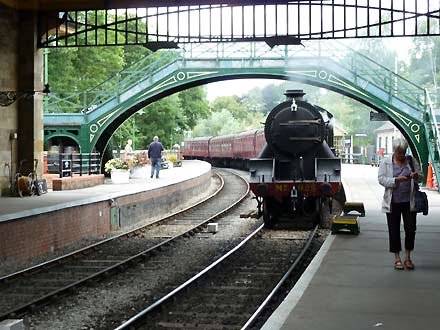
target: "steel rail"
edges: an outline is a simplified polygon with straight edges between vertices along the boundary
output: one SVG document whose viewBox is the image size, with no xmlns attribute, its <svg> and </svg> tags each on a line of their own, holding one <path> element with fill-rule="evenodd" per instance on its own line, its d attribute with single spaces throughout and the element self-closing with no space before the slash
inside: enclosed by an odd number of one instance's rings
<svg viewBox="0 0 440 330">
<path fill-rule="evenodd" d="M 309 249 L 313 239 L 316 234 L 318 228 L 318 224 L 310 234 L 308 239 L 302 251 L 297 257 L 286 273 L 263 302 L 257 309 L 253 315 L 249 319 L 241 329 L 242 330 L 250 329 L 249 328 L 255 321 L 270 301 L 276 294 L 289 277 L 298 264 L 302 259 L 305 254 Z"/>
<path fill-rule="evenodd" d="M 146 225 L 140 226 L 134 229 L 92 244 L 64 255 L 30 267 L 7 275 L 0 278 L 0 283 L 9 281 L 17 277 L 27 275 L 35 272 L 43 268 L 46 269 L 51 266 L 55 266 L 68 259 L 69 258 L 73 258 L 78 255 L 83 253 L 90 249 L 98 247 L 115 240 L 119 238 L 125 237 L 149 227 L 160 223 L 174 217 L 202 204 L 209 200 L 213 198 L 222 190 L 224 185 L 224 181 L 222 177 L 216 174 L 221 181 L 221 185 L 213 194 L 198 202 L 184 209 L 178 211 L 166 216 Z"/>
<path fill-rule="evenodd" d="M 158 308 L 166 302 L 175 297 L 178 293 L 187 288 L 193 283 L 238 251 L 252 238 L 262 231 L 264 224 L 256 229 L 235 247 L 220 258 L 186 281 L 135 315 L 113 330 L 119 330 L 136 329 L 142 325 L 142 321 L 147 317 L 147 314 Z M 318 225 L 311 232 L 300 253 L 281 279 L 263 302 L 257 309 L 255 313 L 250 317 L 242 329 L 246 329 L 251 325 L 264 309 L 268 303 L 278 291 L 288 278 L 309 249 L 318 228 Z"/>
<path fill-rule="evenodd" d="M 28 309 L 33 307 L 52 298 L 53 296 L 57 296 L 66 291 L 81 284 L 84 284 L 92 279 L 118 271 L 134 261 L 145 258 L 150 254 L 173 241 L 180 238 L 186 237 L 198 231 L 203 226 L 212 221 L 221 215 L 226 213 L 239 204 L 249 193 L 249 186 L 243 178 L 235 173 L 231 172 L 246 183 L 246 191 L 232 204 L 189 229 L 158 244 L 148 249 L 115 264 L 89 276 L 83 278 L 60 289 L 58 289 L 34 300 L 8 311 L 0 316 L 0 320 L 23 313 Z M 89 250 L 94 249 L 103 244 L 108 243 L 118 238 L 125 236 L 129 236 L 148 227 L 156 225 L 203 204 L 215 197 L 224 188 L 224 180 L 221 176 L 217 174 L 221 179 L 222 183 L 219 189 L 210 196 L 192 206 L 151 223 L 128 232 L 73 252 L 67 255 L 41 264 L 7 276 L 0 279 L 4 282 L 20 276 L 35 273 L 39 270 L 44 270 L 53 267 Z"/>
<path fill-rule="evenodd" d="M 218 259 L 200 272 L 164 296 L 125 322 L 115 329 L 116 330 L 130 329 L 137 324 L 137 322 L 141 321 L 144 316 L 165 302 L 197 280 L 223 261 L 236 252 L 245 244 L 252 238 L 257 234 L 264 228 L 264 224 L 262 224 L 235 247 L 220 258 Z"/>
</svg>

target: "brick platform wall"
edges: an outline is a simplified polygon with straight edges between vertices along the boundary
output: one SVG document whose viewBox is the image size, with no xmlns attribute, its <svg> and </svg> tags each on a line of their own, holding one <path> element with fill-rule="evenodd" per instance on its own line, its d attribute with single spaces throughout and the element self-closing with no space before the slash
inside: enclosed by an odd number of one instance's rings
<svg viewBox="0 0 440 330">
<path fill-rule="evenodd" d="M 212 173 L 208 172 L 200 177 L 179 183 L 179 184 L 156 189 L 154 195 L 149 192 L 141 193 L 135 195 L 125 196 L 117 199 L 117 205 L 119 209 L 119 227 L 123 228 L 138 223 L 136 222 L 157 218 L 164 214 L 169 213 L 169 210 L 178 207 L 181 202 L 192 198 L 208 190 L 211 182 L 210 179 Z"/>
<path fill-rule="evenodd" d="M 0 222 L 0 262 L 22 262 L 66 247 L 85 238 L 98 238 L 108 233 L 112 230 L 135 224 L 142 220 L 147 220 L 168 213 L 170 209 L 191 198 L 209 189 L 211 173 L 207 173 L 199 177 L 173 185 L 145 192 L 122 196 L 113 200 L 107 200 L 85 205 L 72 207 L 23 218 Z M 111 207 L 117 207 L 119 223 L 111 227 Z"/>
<path fill-rule="evenodd" d="M 59 249 L 76 242 L 84 238 L 97 237 L 104 235 L 110 231 L 109 214 L 109 203 L 106 201 L 92 204 L 68 208 L 44 214 L 9 221 L 0 223 L 0 260 L 9 261 L 19 261 L 39 256 Z"/>
</svg>

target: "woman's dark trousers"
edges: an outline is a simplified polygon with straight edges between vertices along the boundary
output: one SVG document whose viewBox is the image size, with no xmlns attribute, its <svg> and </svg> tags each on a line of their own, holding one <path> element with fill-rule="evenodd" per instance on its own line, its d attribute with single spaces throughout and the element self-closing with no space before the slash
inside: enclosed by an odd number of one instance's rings
<svg viewBox="0 0 440 330">
<path fill-rule="evenodd" d="M 400 228 L 401 218 L 403 218 L 404 227 L 405 233 L 405 250 L 413 251 L 414 247 L 416 228 L 416 218 L 417 212 L 410 212 L 410 202 L 404 203 L 392 203 L 391 207 L 392 213 L 386 213 L 389 233 L 389 246 L 390 252 L 396 253 L 401 251 L 401 247 Z"/>
</svg>

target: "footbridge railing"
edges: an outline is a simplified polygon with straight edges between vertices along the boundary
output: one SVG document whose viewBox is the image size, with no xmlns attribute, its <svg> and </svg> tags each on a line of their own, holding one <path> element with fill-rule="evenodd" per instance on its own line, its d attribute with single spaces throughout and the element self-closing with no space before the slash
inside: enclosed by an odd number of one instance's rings
<svg viewBox="0 0 440 330">
<path fill-rule="evenodd" d="M 288 72 L 289 63 L 302 58 L 310 58 L 331 60 L 353 73 L 358 78 L 362 80 L 364 89 L 369 84 L 373 84 L 382 89 L 385 94 L 380 96 L 391 103 L 394 98 L 400 99 L 416 111 L 426 108 L 426 97 L 423 89 L 378 63 L 358 52 L 338 42 L 324 41 L 326 42 L 309 42 L 303 46 L 279 46 L 271 49 L 264 43 L 209 45 L 211 44 L 195 44 L 185 45 L 184 49 L 176 51 L 169 50 L 156 53 L 146 57 L 106 81 L 87 91 L 71 92 L 60 91 L 52 93 L 45 109 L 45 113 L 80 113 L 87 114 L 92 112 L 110 100 L 118 97 L 128 90 L 138 91 L 151 85 L 163 76 L 156 73 L 162 72 L 173 63 L 179 66 L 184 66 L 188 62 L 198 63 L 198 67 L 209 66 L 205 61 L 215 61 L 220 69 L 222 64 L 223 68 L 236 67 L 237 62 L 242 62 L 241 67 L 258 67 L 263 60 L 269 67 L 271 61 L 282 61 Z"/>
<path fill-rule="evenodd" d="M 87 114 L 114 98 L 118 98 L 122 92 L 132 89 L 143 81 L 150 80 L 154 73 L 162 71 L 166 65 L 181 57 L 179 52 L 168 51 L 170 52 L 164 52 L 156 53 L 146 56 L 126 69 L 91 89 L 83 91 L 58 91 L 51 93 L 50 97 L 45 105 L 45 113 L 76 113 Z"/>
</svg>

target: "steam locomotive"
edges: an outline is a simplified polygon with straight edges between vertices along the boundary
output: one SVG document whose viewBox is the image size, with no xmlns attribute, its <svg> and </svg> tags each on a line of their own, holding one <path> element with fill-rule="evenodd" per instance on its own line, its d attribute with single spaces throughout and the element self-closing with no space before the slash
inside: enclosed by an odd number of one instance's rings
<svg viewBox="0 0 440 330">
<path fill-rule="evenodd" d="M 335 156 L 333 150 L 333 134 L 332 115 L 323 108 L 306 102 L 302 97 L 306 94 L 301 90 L 286 90 L 287 101 L 276 106 L 267 116 L 264 129 L 248 131 L 235 135 L 197 138 L 184 141 L 184 159 L 200 159 L 209 161 L 215 166 L 239 167 L 249 169 L 250 188 L 257 199 L 259 215 L 262 214 L 266 226 L 270 227 L 283 219 L 294 220 L 304 219 L 317 221 L 321 220 L 324 203 L 328 204 L 331 211 L 333 197 L 341 188 L 341 160 Z"/>
<path fill-rule="evenodd" d="M 257 198 L 259 211 L 262 212 L 264 221 L 267 226 L 271 226 L 282 218 L 298 218 L 304 215 L 317 221 L 321 220 L 323 204 L 327 201 L 331 211 L 332 197 L 341 189 L 341 160 L 335 156 L 331 148 L 333 144 L 333 134 L 332 115 L 324 109 L 304 101 L 303 97 L 305 93 L 300 90 L 290 90 L 285 93 L 287 100 L 274 108 L 267 117 L 264 130 L 267 143 L 257 158 L 250 160 L 250 187 Z"/>
</svg>

